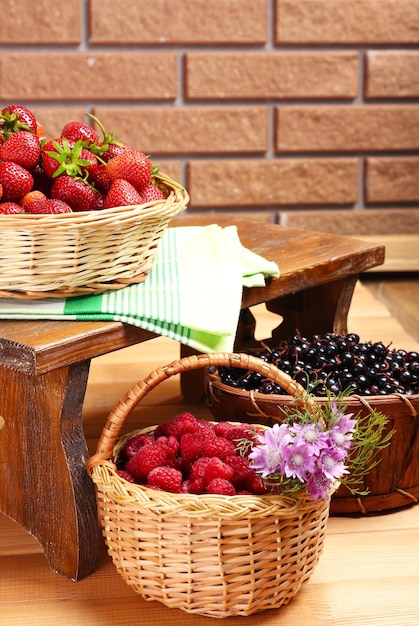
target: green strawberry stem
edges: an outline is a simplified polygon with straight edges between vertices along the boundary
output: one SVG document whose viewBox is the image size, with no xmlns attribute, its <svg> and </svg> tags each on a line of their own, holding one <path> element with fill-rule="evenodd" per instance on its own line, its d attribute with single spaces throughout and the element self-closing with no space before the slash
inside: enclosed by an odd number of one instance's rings
<svg viewBox="0 0 419 626">
<path fill-rule="evenodd" d="M 106 163 L 100 158 L 100 153 L 106 152 L 109 148 L 109 144 L 114 144 L 120 146 L 124 144 L 114 138 L 114 132 L 107 133 L 101 121 L 97 117 L 90 113 L 86 113 L 86 116 L 93 120 L 99 128 L 102 134 L 102 143 L 99 147 L 97 144 L 90 144 L 89 149 L 98 157 L 102 164 Z"/>
<path fill-rule="evenodd" d="M 169 177 L 164 175 L 160 173 L 160 168 L 157 164 L 152 164 L 152 172 L 151 176 L 153 179 L 157 179 L 157 181 L 164 183 L 166 183 L 179 189 L 183 190 L 185 188 L 179 183 L 178 183 Z"/>
<path fill-rule="evenodd" d="M 55 141 L 52 142 L 57 152 L 52 151 L 48 151 L 45 153 L 57 161 L 59 165 L 53 174 L 53 179 L 64 173 L 74 177 L 83 177 L 83 172 L 82 167 L 88 167 L 92 163 L 80 157 L 83 147 L 83 142 L 79 139 L 74 145 L 72 149 L 67 139 L 63 136 L 62 141 L 62 145 Z"/>
</svg>

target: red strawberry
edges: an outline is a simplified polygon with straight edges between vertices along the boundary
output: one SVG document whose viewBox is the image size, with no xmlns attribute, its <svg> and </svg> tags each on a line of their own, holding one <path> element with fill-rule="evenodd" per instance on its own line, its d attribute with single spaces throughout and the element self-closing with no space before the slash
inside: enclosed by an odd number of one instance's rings
<svg viewBox="0 0 419 626">
<path fill-rule="evenodd" d="M 44 193 L 39 190 L 33 190 L 28 193 L 21 199 L 20 204 L 26 213 L 46 213 L 46 205 L 48 198 Z"/>
<path fill-rule="evenodd" d="M 0 159 L 4 161 L 11 161 L 20 165 L 29 170 L 33 168 L 39 163 L 41 152 L 41 146 L 38 138 L 32 132 L 26 131 L 19 131 L 14 133 L 7 139 L 4 142 L 0 148 Z"/>
<path fill-rule="evenodd" d="M 96 131 L 91 127 L 81 122 L 75 121 L 69 121 L 63 128 L 61 132 L 61 137 L 64 137 L 75 142 L 79 140 L 83 141 L 85 144 L 87 146 L 94 143 L 98 141 L 98 135 Z"/>
<path fill-rule="evenodd" d="M 46 174 L 51 178 L 55 178 L 64 173 L 71 176 L 78 176 L 82 178 L 91 167 L 97 165 L 97 159 L 87 148 L 83 147 L 83 142 L 80 141 L 74 142 L 63 137 L 49 141 L 45 144 L 42 151 L 43 163 L 43 168 Z"/>
<path fill-rule="evenodd" d="M 117 179 L 112 184 L 104 199 L 103 204 L 103 209 L 121 206 L 126 206 L 139 205 L 143 204 L 142 197 L 130 183 L 122 179 Z"/>
<path fill-rule="evenodd" d="M 36 118 L 32 111 L 22 105 L 12 104 L 2 109 L 0 116 L 0 128 L 3 138 L 8 138 L 12 134 L 20 130 L 28 130 L 36 135 L 38 126 Z"/>
<path fill-rule="evenodd" d="M 102 148 L 101 155 L 102 160 L 106 162 L 110 161 L 113 157 L 118 156 L 122 154 L 127 150 L 133 150 L 133 148 L 127 144 L 123 142 L 118 142 L 116 143 L 102 144 L 98 146 Z"/>
<path fill-rule="evenodd" d="M 37 120 L 37 126 L 35 134 L 37 138 L 38 138 L 40 142 L 45 141 L 46 137 L 45 131 L 43 126 Z"/>
<path fill-rule="evenodd" d="M 106 165 L 106 169 L 107 173 L 112 180 L 123 179 L 129 182 L 139 193 L 145 185 L 150 182 L 152 168 L 152 164 L 146 155 L 139 151 L 126 149 L 123 153 L 118 156 L 113 157 Z"/>
<path fill-rule="evenodd" d="M 95 190 L 87 183 L 80 179 L 67 175 L 62 175 L 54 180 L 51 189 L 51 198 L 66 202 L 74 212 L 97 210 L 102 207 L 103 196 Z"/>
<path fill-rule="evenodd" d="M 3 187 L 3 192 L 2 201 L 20 201 L 22 197 L 32 189 L 34 180 L 29 171 L 17 164 L 9 161 L 0 162 L 0 183 Z"/>
<path fill-rule="evenodd" d="M 46 205 L 48 213 L 55 214 L 61 214 L 72 213 L 72 209 L 66 202 L 56 199 L 48 199 Z"/>
<path fill-rule="evenodd" d="M 2 198 L 3 192 L 3 187 L 0 183 L 0 199 Z"/>
<path fill-rule="evenodd" d="M 34 179 L 34 188 L 43 192 L 46 196 L 50 197 L 50 192 L 52 183 L 52 179 L 46 175 L 44 171 L 42 162 L 40 162 L 30 171 Z"/>
<path fill-rule="evenodd" d="M 165 196 L 162 190 L 151 182 L 144 186 L 141 190 L 141 194 L 144 203 L 165 199 Z"/>
<path fill-rule="evenodd" d="M 89 175 L 88 179 L 101 193 L 105 194 L 109 191 L 112 181 L 107 174 L 105 164 L 98 164 L 89 168 Z"/>
<path fill-rule="evenodd" d="M 3 202 L 5 203 L 0 203 L 0 214 L 19 214 L 24 212 L 22 207 L 19 205 L 13 202 Z"/>
</svg>

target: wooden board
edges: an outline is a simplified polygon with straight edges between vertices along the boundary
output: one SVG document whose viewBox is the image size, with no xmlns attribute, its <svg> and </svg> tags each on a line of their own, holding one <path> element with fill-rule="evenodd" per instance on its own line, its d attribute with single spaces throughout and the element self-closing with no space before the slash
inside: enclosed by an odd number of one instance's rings
<svg viewBox="0 0 419 626">
<path fill-rule="evenodd" d="M 384 264 L 366 271 L 371 272 L 414 272 L 419 271 L 419 209 L 411 208 L 407 209 L 377 209 L 355 210 L 344 209 L 338 210 L 316 210 L 288 211 L 280 212 L 277 217 L 279 224 L 293 228 L 305 228 L 311 230 L 331 233 L 353 237 L 360 240 L 385 245 L 385 259 Z"/>
</svg>

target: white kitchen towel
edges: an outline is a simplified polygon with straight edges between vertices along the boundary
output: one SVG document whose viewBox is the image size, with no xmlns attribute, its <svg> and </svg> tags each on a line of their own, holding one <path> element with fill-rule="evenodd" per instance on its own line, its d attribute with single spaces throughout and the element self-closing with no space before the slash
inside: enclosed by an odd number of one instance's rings
<svg viewBox="0 0 419 626">
<path fill-rule="evenodd" d="M 144 282 L 100 294 L 65 298 L 47 298 L 39 300 L 0 299 L 0 319 L 41 319 L 101 321 L 106 320 L 125 322 L 176 340 L 201 352 L 232 351 L 240 312 L 243 287 L 264 286 L 267 277 L 278 278 L 279 270 L 278 265 L 254 253 L 242 245 L 235 226 L 222 227 L 213 224 L 205 227 L 185 227 L 167 228 L 162 237 L 154 264 Z"/>
</svg>

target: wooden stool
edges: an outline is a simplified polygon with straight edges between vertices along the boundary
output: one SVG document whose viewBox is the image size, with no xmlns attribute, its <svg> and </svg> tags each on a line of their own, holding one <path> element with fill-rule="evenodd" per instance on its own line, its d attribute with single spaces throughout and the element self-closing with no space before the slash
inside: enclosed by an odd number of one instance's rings
<svg viewBox="0 0 419 626">
<path fill-rule="evenodd" d="M 155 334 L 118 322 L 0 321 L 0 371 L 2 386 L 0 397 L 0 509 L 39 539 L 51 568 L 73 580 L 81 579 L 96 570 L 98 554 L 98 531 L 94 487 L 85 467 L 88 456 L 81 418 L 91 358 L 155 338 Z M 199 217 L 183 217 L 170 225 L 237 224 L 240 238 L 244 246 L 278 264 L 281 275 L 263 288 L 244 289 L 241 316 L 236 338 L 236 350 L 253 342 L 254 320 L 248 308 L 264 302 L 269 310 L 282 316 L 284 320 L 273 333 L 273 340 L 288 336 L 297 328 L 304 334 L 332 330 L 340 334 L 345 334 L 350 302 L 359 273 L 384 262 L 384 250 L 382 246 L 344 237 L 288 228 L 256 221 L 234 220 L 212 214 Z M 189 375 L 182 379 L 182 391 L 188 399 L 198 399 L 202 389 L 202 371 L 200 381 Z M 191 351 L 182 345 L 184 355 Z"/>
</svg>

